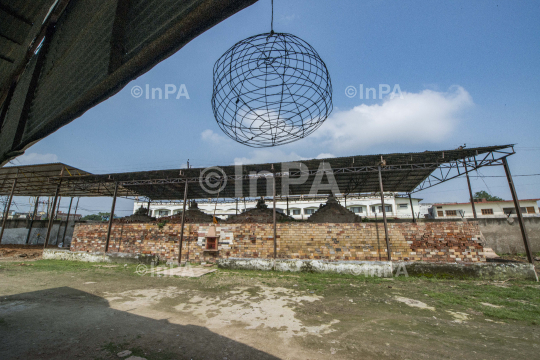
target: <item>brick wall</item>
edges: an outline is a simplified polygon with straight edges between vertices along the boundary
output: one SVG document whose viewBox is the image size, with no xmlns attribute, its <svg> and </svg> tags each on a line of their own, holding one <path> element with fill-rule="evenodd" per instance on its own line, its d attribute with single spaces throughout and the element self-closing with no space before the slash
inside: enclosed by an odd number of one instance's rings
<svg viewBox="0 0 540 360">
<path fill-rule="evenodd" d="M 327 223 L 323 224 L 301 223 L 282 223 L 277 225 L 277 257 L 287 259 L 364 260 L 387 260 L 383 223 Z M 389 223 L 388 227 L 393 260 L 445 262 L 473 262 L 486 261 L 480 253 L 484 250 L 479 242 L 481 235 L 476 222 L 465 222 Z M 273 224 L 220 224 L 216 227 L 219 245 L 219 253 L 205 252 L 205 236 L 210 224 L 186 224 L 182 254 L 182 260 L 214 262 L 218 258 L 240 257 L 245 258 L 273 258 Z M 146 223 L 117 223 L 113 225 L 109 247 L 110 252 L 154 254 L 167 261 L 177 261 L 180 224 L 167 224 L 161 230 L 156 224 Z M 88 224 L 78 223 L 75 228 L 71 250 L 93 252 L 104 251 L 107 229 L 107 224 Z"/>
</svg>

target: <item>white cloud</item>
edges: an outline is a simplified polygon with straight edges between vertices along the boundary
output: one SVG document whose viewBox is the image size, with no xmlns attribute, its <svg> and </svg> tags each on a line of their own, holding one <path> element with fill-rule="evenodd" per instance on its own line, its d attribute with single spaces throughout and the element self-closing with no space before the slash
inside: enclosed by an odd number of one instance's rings
<svg viewBox="0 0 540 360">
<path fill-rule="evenodd" d="M 448 92 L 439 92 L 431 90 L 425 90 L 419 93 L 411 93 L 403 92 L 403 97 L 386 98 L 382 104 L 367 105 L 363 104 L 355 107 L 351 110 L 334 112 L 318 131 L 311 135 L 312 139 L 319 142 L 319 147 L 337 152 L 348 152 L 366 148 L 374 145 L 403 143 L 401 144 L 432 143 L 442 141 L 453 132 L 460 120 L 459 116 L 462 111 L 473 105 L 472 98 L 466 90 L 458 85 L 450 88 Z"/>
<path fill-rule="evenodd" d="M 30 165 L 39 164 L 54 163 L 59 161 L 57 155 L 48 153 L 49 154 L 30 153 L 26 153 L 11 161 L 11 164 L 18 166 L 19 165 Z"/>
<path fill-rule="evenodd" d="M 205 141 L 215 142 L 219 142 L 223 140 L 225 138 L 217 134 L 210 129 L 205 129 L 201 134 L 201 139 Z"/>
</svg>

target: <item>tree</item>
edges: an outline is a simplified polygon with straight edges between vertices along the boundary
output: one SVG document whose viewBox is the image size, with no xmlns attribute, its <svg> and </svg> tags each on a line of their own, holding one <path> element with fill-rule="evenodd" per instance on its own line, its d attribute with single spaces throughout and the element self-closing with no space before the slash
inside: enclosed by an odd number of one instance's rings
<svg viewBox="0 0 540 360">
<path fill-rule="evenodd" d="M 90 214 L 92 215 L 87 215 L 81 218 L 82 221 L 102 221 L 102 217 L 100 215 L 94 214 Z"/>
<path fill-rule="evenodd" d="M 94 221 L 108 221 L 110 216 L 110 213 L 108 212 L 100 212 L 97 214 L 86 215 L 85 217 L 81 218 L 81 220 Z M 114 218 L 117 218 L 117 216 L 115 213 Z"/>
<path fill-rule="evenodd" d="M 485 199 L 488 201 L 502 201 L 503 199 L 499 197 L 490 195 L 490 194 L 483 190 L 475 193 L 473 196 L 474 199 Z"/>
</svg>

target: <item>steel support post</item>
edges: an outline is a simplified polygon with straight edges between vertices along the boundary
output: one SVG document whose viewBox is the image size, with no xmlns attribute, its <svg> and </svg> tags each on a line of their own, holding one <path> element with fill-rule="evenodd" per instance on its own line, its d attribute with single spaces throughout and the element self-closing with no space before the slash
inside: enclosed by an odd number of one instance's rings
<svg viewBox="0 0 540 360">
<path fill-rule="evenodd" d="M 186 206 L 188 191 L 188 182 L 186 177 L 184 196 L 183 207 L 181 225 L 181 229 L 179 245 L 179 251 L 178 264 L 180 265 L 181 263 L 182 249 L 184 234 L 184 228 L 185 218 Z"/>
<path fill-rule="evenodd" d="M 48 246 L 49 240 L 53 225 L 54 225 L 55 211 L 57 204 L 61 185 L 62 179 L 63 178 L 60 178 L 55 194 L 51 210 L 47 232 L 44 244 L 44 249 Z"/>
<path fill-rule="evenodd" d="M 512 196 L 522 236 L 527 256 L 529 263 L 533 264 L 533 259 L 530 245 L 527 233 L 525 227 L 518 198 L 513 181 L 506 157 L 503 157 L 503 164 L 506 175 Z"/>
<path fill-rule="evenodd" d="M 117 195 L 118 187 L 119 186 L 118 182 L 115 182 L 115 187 L 114 191 L 112 204 L 111 211 L 109 219 L 107 235 L 105 247 L 105 253 L 108 252 L 109 244 L 113 221 Z"/>
<path fill-rule="evenodd" d="M 68 226 L 71 209 L 73 200 L 73 197 L 71 197 L 68 211 L 67 216 L 66 223 L 64 229 L 63 237 L 62 238 L 62 245 L 64 248 L 64 243 L 67 230 Z"/>
<path fill-rule="evenodd" d="M 6 223 L 13 197 L 15 188 L 17 183 L 17 178 L 15 178 L 13 182 L 12 187 L 8 201 L 6 205 L 2 222 L 2 227 L 0 231 L 0 245 L 1 243 Z"/>
<path fill-rule="evenodd" d="M 463 161 L 464 164 L 466 176 L 470 198 L 471 203 L 472 207 L 473 215 L 474 219 L 477 219 L 477 215 L 475 207 L 473 195 L 471 185 L 467 167 L 466 161 Z"/>
<path fill-rule="evenodd" d="M 276 217 L 276 184 L 275 171 L 272 178 L 273 182 L 273 230 L 274 250 L 274 259 L 276 259 L 277 255 L 277 238 Z"/>
<path fill-rule="evenodd" d="M 29 244 L 33 223 L 37 215 L 37 212 L 39 204 L 39 195 L 36 199 L 36 203 L 35 204 L 33 214 L 30 223 L 28 233 L 27 232 L 26 244 Z"/>
<path fill-rule="evenodd" d="M 385 234 L 385 238 L 387 247 L 387 253 L 388 261 L 391 261 L 391 253 L 389 239 L 387 221 L 385 208 L 384 197 L 383 183 L 382 181 L 381 166 L 378 166 L 379 184 L 380 186 L 381 202 L 383 214 L 383 218 Z"/>
<path fill-rule="evenodd" d="M 416 221 L 414 213 L 413 204 L 410 192 L 408 195 L 410 203 L 412 215 L 412 222 L 415 223 Z"/>
</svg>

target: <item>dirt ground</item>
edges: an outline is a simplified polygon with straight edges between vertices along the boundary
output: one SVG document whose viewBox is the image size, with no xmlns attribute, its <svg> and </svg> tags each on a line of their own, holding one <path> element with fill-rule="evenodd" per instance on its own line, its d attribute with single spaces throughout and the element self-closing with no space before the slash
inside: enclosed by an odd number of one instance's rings
<svg viewBox="0 0 540 360">
<path fill-rule="evenodd" d="M 400 277 L 392 279 L 369 278 L 339 275 L 219 270 L 199 278 L 162 277 L 138 274 L 135 265 L 112 265 L 42 260 L 19 261 L 1 261 L 0 267 L 0 359 L 118 359 L 116 353 L 126 349 L 146 359 L 358 359 L 487 359 L 536 358 L 540 350 L 540 285 L 535 282 L 498 282 Z"/>
<path fill-rule="evenodd" d="M 23 245 L 25 246 L 17 245 L 12 245 L 6 244 L 4 245 L 0 245 L 0 261 L 10 261 L 21 260 L 18 258 L 32 259 L 36 259 L 41 258 L 43 250 L 43 245 Z"/>
</svg>

